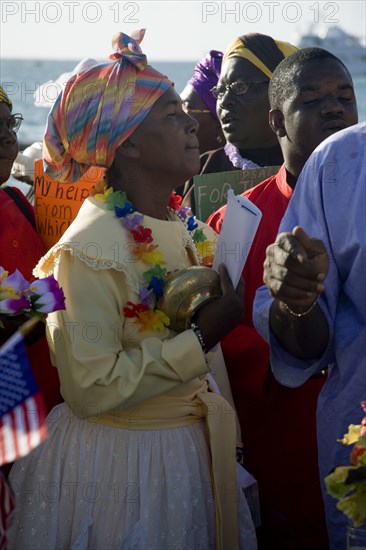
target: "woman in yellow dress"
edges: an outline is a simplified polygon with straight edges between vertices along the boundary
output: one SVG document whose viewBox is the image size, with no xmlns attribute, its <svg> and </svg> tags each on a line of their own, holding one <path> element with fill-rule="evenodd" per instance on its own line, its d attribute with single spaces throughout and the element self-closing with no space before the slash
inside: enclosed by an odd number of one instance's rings
<svg viewBox="0 0 366 550">
<path fill-rule="evenodd" d="M 179 332 L 169 329 L 170 320 L 158 307 L 168 273 L 209 261 L 214 233 L 194 219 L 172 191 L 199 170 L 198 123 L 182 110 L 181 100 L 168 79 L 149 66 L 139 44 L 145 32 L 139 31 L 130 37 L 121 33 L 114 38 L 115 51 L 110 60 L 71 78 L 50 113 L 45 134 L 44 151 L 46 171 L 58 181 L 75 182 L 90 165 L 106 167 L 106 181 L 98 184 L 69 229 L 34 270 L 39 277 L 54 272 L 66 295 L 66 310 L 48 316 L 48 332 L 52 359 L 59 372 L 64 402 L 49 414 L 49 439 L 10 473 L 17 500 L 17 508 L 10 548 L 107 549 L 215 549 L 256 548 L 255 532 L 245 498 L 236 481 L 234 410 L 216 393 L 208 391 L 206 351 L 210 350 L 238 323 L 242 315 L 242 285 L 235 291 L 224 268 L 220 275 L 222 296 L 200 308 L 188 329 Z"/>
</svg>

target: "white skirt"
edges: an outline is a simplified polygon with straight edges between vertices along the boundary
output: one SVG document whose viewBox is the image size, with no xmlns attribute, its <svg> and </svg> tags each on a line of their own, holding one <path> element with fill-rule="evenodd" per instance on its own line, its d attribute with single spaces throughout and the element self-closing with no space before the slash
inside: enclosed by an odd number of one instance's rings
<svg viewBox="0 0 366 550">
<path fill-rule="evenodd" d="M 116 428 L 78 419 L 63 402 L 52 410 L 48 418 L 49 438 L 29 455 L 15 463 L 11 471 L 10 480 L 16 499 L 16 513 L 11 531 L 9 548 L 15 550 L 164 550 L 200 550 L 215 549 L 215 516 L 210 474 L 211 463 L 208 440 L 204 421 L 189 426 L 172 429 L 137 431 Z M 256 550 L 255 532 L 247 504 L 239 488 L 239 529 L 240 549 Z"/>
</svg>

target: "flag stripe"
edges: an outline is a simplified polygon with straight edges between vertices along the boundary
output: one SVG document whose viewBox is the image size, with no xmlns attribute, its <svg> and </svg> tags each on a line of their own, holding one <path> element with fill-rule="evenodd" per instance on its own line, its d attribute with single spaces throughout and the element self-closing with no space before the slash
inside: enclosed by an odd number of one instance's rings
<svg viewBox="0 0 366 550">
<path fill-rule="evenodd" d="M 47 437 L 46 418 L 46 412 L 42 396 L 36 383 L 26 352 L 23 336 L 19 333 L 15 333 L 0 349 L 0 466 L 11 462 L 26 455 L 36 447 Z M 7 535 L 11 523 L 15 505 L 14 498 L 5 478 L 0 471 L 0 550 L 7 550 Z"/>
<path fill-rule="evenodd" d="M 43 399 L 39 392 L 30 399 L 26 401 L 24 405 L 28 409 L 27 420 L 29 423 L 29 427 L 30 447 L 33 448 L 40 444 L 45 439 L 47 435 L 47 431 L 45 422 L 46 416 L 46 411 Z"/>
<path fill-rule="evenodd" d="M 44 440 L 47 435 L 45 420 L 46 412 L 42 396 L 35 381 L 26 353 L 23 337 L 19 333 L 15 333 L 0 349 L 0 465 L 9 463 L 27 454 Z"/>
<path fill-rule="evenodd" d="M 45 423 L 46 414 L 41 394 L 37 394 L 18 406 L 10 413 L 4 415 L 0 420 L 0 465 L 11 462 L 27 454 L 47 437 L 47 431 Z"/>
</svg>

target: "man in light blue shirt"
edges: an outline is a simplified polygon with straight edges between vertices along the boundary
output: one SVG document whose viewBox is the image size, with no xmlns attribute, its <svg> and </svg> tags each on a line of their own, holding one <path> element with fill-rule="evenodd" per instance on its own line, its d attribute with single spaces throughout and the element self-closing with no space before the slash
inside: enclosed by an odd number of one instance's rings
<svg viewBox="0 0 366 550">
<path fill-rule="evenodd" d="M 258 331 L 270 344 L 272 370 L 278 381 L 289 387 L 297 387 L 315 373 L 329 366 L 328 379 L 319 397 L 317 414 L 319 463 L 331 550 L 345 550 L 347 517 L 337 510 L 335 499 L 326 494 L 323 480 L 336 466 L 350 463 L 350 449 L 336 441 L 347 432 L 349 423 L 359 424 L 363 414 L 359 403 L 366 399 L 366 125 L 364 122 L 333 135 L 320 144 L 308 160 L 302 172 L 280 228 L 276 242 L 268 248 L 264 271 L 265 286 L 258 289 L 254 303 L 253 320 Z M 300 432 L 293 437 L 302 437 Z"/>
</svg>

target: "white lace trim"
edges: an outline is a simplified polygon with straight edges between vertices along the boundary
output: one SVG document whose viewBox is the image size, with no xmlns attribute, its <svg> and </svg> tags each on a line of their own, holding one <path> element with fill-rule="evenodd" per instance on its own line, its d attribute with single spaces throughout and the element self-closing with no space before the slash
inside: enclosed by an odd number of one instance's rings
<svg viewBox="0 0 366 550">
<path fill-rule="evenodd" d="M 123 272 L 126 278 L 126 282 L 131 289 L 138 294 L 141 288 L 141 283 L 136 275 L 132 274 L 129 268 L 129 264 L 119 262 L 109 258 L 93 258 L 88 256 L 72 242 L 62 242 L 53 246 L 51 250 L 39 261 L 33 271 L 34 277 L 43 278 L 52 274 L 62 251 L 67 251 L 89 267 L 96 271 L 106 269 L 113 269 L 120 272 Z M 182 259 L 187 253 L 187 249 L 191 252 L 195 260 L 196 265 L 201 265 L 201 259 L 199 255 L 189 232 L 185 225 L 176 213 L 172 212 L 170 217 L 176 221 L 180 221 L 182 229 L 182 244 L 181 251 Z"/>
<path fill-rule="evenodd" d="M 34 276 L 41 278 L 47 277 L 53 273 L 56 263 L 60 256 L 62 251 L 68 251 L 73 256 L 79 257 L 77 258 L 89 267 L 96 271 L 106 269 L 112 269 L 124 273 L 127 283 L 134 292 L 138 293 L 140 290 L 140 285 L 137 277 L 134 277 L 124 264 L 110 259 L 102 258 L 91 258 L 85 255 L 81 250 L 77 248 L 71 243 L 60 243 L 52 248 L 50 252 L 45 255 L 36 266 L 33 271 Z"/>
<path fill-rule="evenodd" d="M 186 254 L 185 253 L 188 248 L 192 252 L 197 263 L 199 266 L 202 262 L 202 258 L 198 254 L 196 246 L 195 246 L 191 235 L 186 226 L 186 225 L 177 212 L 171 209 L 168 209 L 167 217 L 172 219 L 174 221 L 178 221 L 181 223 L 183 230 L 182 238 L 183 240 L 182 254 Z"/>
</svg>

